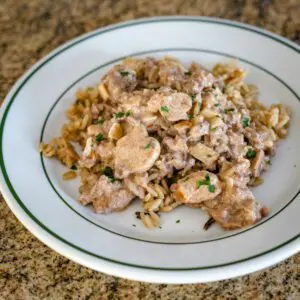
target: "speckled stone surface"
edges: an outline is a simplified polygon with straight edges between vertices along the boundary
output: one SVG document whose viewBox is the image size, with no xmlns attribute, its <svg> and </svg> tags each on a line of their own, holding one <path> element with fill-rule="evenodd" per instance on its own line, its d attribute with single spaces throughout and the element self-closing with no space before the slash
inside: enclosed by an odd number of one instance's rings
<svg viewBox="0 0 300 300">
<path fill-rule="evenodd" d="M 300 0 L 263 0 L 259 1 L 247 0 L 228 1 L 224 0 L 160 0 L 124 0 L 120 1 L 108 0 L 67 0 L 61 1 L 53 0 L 0 0 L 0 100 L 2 101 L 9 90 L 19 76 L 39 59 L 64 42 L 84 33 L 109 24 L 140 17 L 177 14 L 214 16 L 241 21 L 266 28 L 299 43 L 300 39 Z M 15 218 L 0 195 L 0 299 L 200 299 L 300 299 L 300 254 L 293 257 L 269 269 L 236 279 L 206 284 L 182 285 L 150 284 L 136 282 L 117 278 L 96 272 L 72 262 L 41 243 Z"/>
</svg>

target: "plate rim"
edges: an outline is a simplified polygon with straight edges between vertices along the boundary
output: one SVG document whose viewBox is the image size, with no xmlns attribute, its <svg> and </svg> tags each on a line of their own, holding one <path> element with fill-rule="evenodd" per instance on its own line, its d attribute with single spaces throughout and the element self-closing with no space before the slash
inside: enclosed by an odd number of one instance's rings
<svg viewBox="0 0 300 300">
<path fill-rule="evenodd" d="M 296 243 L 299 238 L 299 234 L 282 244 L 274 248 L 257 255 L 241 260 L 232 263 L 214 266 L 207 268 L 170 269 L 158 268 L 153 268 L 146 266 L 139 266 L 122 262 L 99 256 L 96 258 L 99 260 L 104 260 L 112 265 L 105 269 L 101 267 L 95 268 L 95 266 L 88 263 L 82 252 L 86 255 L 96 257 L 75 245 L 70 245 L 69 242 L 58 236 L 44 225 L 35 217 L 31 213 L 25 206 L 18 201 L 18 197 L 9 181 L 6 181 L 5 166 L 3 156 L 1 150 L 0 161 L 1 166 L 0 187 L 1 191 L 9 207 L 17 217 L 25 226 L 31 232 L 47 245 L 62 254 L 82 264 L 94 269 L 122 277 L 137 279 L 137 276 L 132 275 L 130 270 L 124 271 L 127 269 L 142 269 L 147 271 L 143 273 L 143 280 L 154 282 L 166 282 L 166 278 L 162 275 L 163 280 L 154 280 L 160 276 L 147 274 L 150 270 L 161 273 L 168 273 L 191 272 L 204 273 L 208 269 L 218 269 L 237 266 L 248 266 L 248 270 L 240 270 L 236 276 L 248 273 L 250 269 L 251 262 L 258 258 L 269 256 L 269 262 L 262 265 L 265 267 L 277 262 L 300 250 L 300 244 Z M 120 23 L 95 30 L 80 36 L 66 43 L 55 49 L 35 64 L 17 80 L 6 97 L 0 109 L 1 122 L 0 131 L 0 142 L 2 148 L 3 132 L 6 116 L 13 101 L 14 97 L 27 81 L 40 68 L 46 63 L 61 52 L 76 44 L 83 41 L 87 38 L 108 31 L 119 28 L 154 22 L 177 21 L 188 21 L 213 23 L 240 28 L 263 35 L 279 42 L 300 53 L 300 47 L 287 39 L 263 29 L 258 28 L 254 26 L 234 21 L 224 20 L 216 18 L 202 17 L 170 16 L 168 17 L 144 18 Z M 228 278 L 228 276 L 215 275 L 213 280 Z M 295 249 L 290 249 L 289 255 L 286 247 L 295 244 Z M 170 282 L 186 282 L 182 277 L 179 281 L 174 279 Z M 193 282 L 200 277 L 195 275 L 194 280 L 188 282 Z M 204 277 L 201 282 L 206 281 Z M 279 256 L 281 257 L 278 261 Z"/>
</svg>

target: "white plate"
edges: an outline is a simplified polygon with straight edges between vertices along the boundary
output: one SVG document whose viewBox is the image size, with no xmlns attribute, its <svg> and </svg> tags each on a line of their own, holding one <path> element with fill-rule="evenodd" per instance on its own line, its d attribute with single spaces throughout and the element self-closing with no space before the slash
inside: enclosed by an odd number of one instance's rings
<svg viewBox="0 0 300 300">
<path fill-rule="evenodd" d="M 1 110 L 0 142 L 1 146 L 0 160 L 1 168 L 0 180 L 2 193 L 13 212 L 30 231 L 50 247 L 79 263 L 99 271 L 131 279 L 154 282 L 185 283 L 212 281 L 241 275 L 275 264 L 300 250 L 299 232 L 300 224 L 299 212 L 300 166 L 299 160 L 300 146 L 299 132 L 300 124 L 300 90 L 299 81 L 300 59 L 298 46 L 278 36 L 247 25 L 217 19 L 188 17 L 169 17 L 167 18 L 146 19 L 124 23 L 98 30 L 78 38 L 55 50 L 29 70 L 14 86 L 7 97 Z M 61 175 L 64 169 L 57 161 L 40 158 L 38 150 L 40 140 L 47 141 L 52 137 L 59 135 L 59 129 L 65 120 L 64 111 L 74 100 L 74 93 L 78 88 L 97 84 L 101 76 L 116 63 L 128 56 L 150 56 L 161 57 L 167 54 L 175 56 L 187 64 L 195 60 L 209 67 L 218 62 L 236 58 L 249 73 L 247 81 L 257 85 L 261 92 L 261 101 L 268 104 L 279 101 L 291 107 L 293 115 L 288 138 L 281 143 L 269 172 L 264 175 L 265 184 L 254 190 L 258 199 L 271 210 L 270 216 L 254 226 L 240 231 L 226 232 L 214 225 L 208 232 L 202 229 L 207 216 L 199 210 L 182 207 L 162 217 L 163 229 L 151 230 L 145 229 L 133 216 L 140 204 L 131 205 L 126 211 L 105 216 L 94 214 L 90 208 L 83 207 L 76 202 L 78 182 L 62 182 Z"/>
</svg>

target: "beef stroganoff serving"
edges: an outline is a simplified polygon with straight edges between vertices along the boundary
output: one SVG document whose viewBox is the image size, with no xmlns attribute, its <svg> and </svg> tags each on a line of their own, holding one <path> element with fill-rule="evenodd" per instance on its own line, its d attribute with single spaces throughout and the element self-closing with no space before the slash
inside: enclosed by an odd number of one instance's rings
<svg viewBox="0 0 300 300">
<path fill-rule="evenodd" d="M 79 202 L 85 205 L 91 204 L 96 213 L 106 214 L 125 209 L 136 198 L 140 199 L 142 209 L 135 214 L 147 228 L 160 227 L 160 216 L 182 205 L 205 211 L 210 218 L 204 228 L 215 222 L 225 229 L 237 229 L 256 223 L 268 213 L 268 209 L 257 202 L 249 187 L 264 183 L 260 176 L 270 166 L 272 157 L 275 153 L 276 143 L 287 135 L 290 117 L 289 109 L 277 103 L 266 108 L 258 99 L 257 88 L 244 82 L 245 72 L 233 63 L 225 64 L 218 64 L 210 71 L 193 62 L 188 69 L 174 58 L 166 57 L 160 60 L 151 58 L 141 59 L 128 58 L 121 64 L 114 66 L 102 79 L 99 86 L 77 91 L 76 101 L 67 112 L 69 122 L 62 127 L 61 137 L 55 138 L 47 144 L 40 144 L 40 150 L 45 157 L 56 157 L 71 170 L 62 175 L 65 180 L 76 178 L 78 172 L 81 179 Z M 82 154 L 78 153 L 73 146 L 77 143 L 82 147 Z"/>
</svg>

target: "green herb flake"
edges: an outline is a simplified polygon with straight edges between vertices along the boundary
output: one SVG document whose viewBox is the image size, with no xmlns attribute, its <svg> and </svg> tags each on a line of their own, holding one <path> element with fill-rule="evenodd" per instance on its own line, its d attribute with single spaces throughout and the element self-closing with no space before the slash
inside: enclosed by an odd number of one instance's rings
<svg viewBox="0 0 300 300">
<path fill-rule="evenodd" d="M 256 155 L 256 151 L 252 149 L 249 149 L 246 154 L 246 157 L 249 159 L 251 159 L 255 157 Z"/>
<path fill-rule="evenodd" d="M 177 221 L 176 219 L 176 223 L 180 223 L 180 222 L 179 218 Z"/>
<path fill-rule="evenodd" d="M 169 108 L 166 106 L 161 106 L 161 111 L 164 112 L 169 112 Z"/>
<path fill-rule="evenodd" d="M 193 102 L 196 98 L 197 94 L 190 94 L 190 96 Z"/>
<path fill-rule="evenodd" d="M 271 160 L 270 159 L 266 161 L 266 163 L 267 165 L 271 165 Z"/>
<path fill-rule="evenodd" d="M 113 171 L 111 167 L 105 167 L 103 170 L 103 174 L 108 177 L 113 177 Z"/>
<path fill-rule="evenodd" d="M 250 118 L 248 117 L 244 117 L 242 121 L 243 127 L 244 128 L 249 127 L 250 123 Z"/>
<path fill-rule="evenodd" d="M 78 166 L 74 165 L 70 168 L 73 170 L 77 170 L 77 167 Z"/>
<path fill-rule="evenodd" d="M 209 192 L 213 193 L 215 190 L 215 185 L 211 184 L 210 180 L 210 176 L 207 174 L 206 173 L 205 180 L 199 180 L 197 183 L 197 188 L 199 189 L 202 185 L 206 185 L 208 189 Z"/>
<path fill-rule="evenodd" d="M 216 192 L 215 191 L 215 185 L 210 184 L 208 187 L 208 191 L 212 193 Z"/>
<path fill-rule="evenodd" d="M 149 149 L 151 145 L 149 144 L 151 143 L 149 143 L 145 145 L 144 148 L 145 149 Z"/>
<path fill-rule="evenodd" d="M 125 115 L 127 117 L 131 115 L 132 115 L 132 111 L 127 111 Z"/>
<path fill-rule="evenodd" d="M 92 123 L 95 124 L 103 124 L 105 120 L 103 118 L 101 119 L 95 120 L 94 119 Z"/>
<path fill-rule="evenodd" d="M 190 120 L 194 117 L 193 116 L 192 114 L 187 114 L 188 119 Z"/>
<path fill-rule="evenodd" d="M 114 114 L 114 117 L 117 118 L 121 118 L 125 116 L 125 113 L 123 112 L 118 112 Z"/>
<path fill-rule="evenodd" d="M 210 129 L 211 132 L 215 132 L 217 129 L 217 127 L 213 128 Z"/>
<path fill-rule="evenodd" d="M 105 167 L 102 171 L 103 175 L 104 175 L 109 178 L 112 183 L 117 182 L 115 181 L 120 181 L 120 180 L 114 177 L 113 171 L 111 167 Z"/>
<path fill-rule="evenodd" d="M 104 138 L 103 134 L 100 134 L 96 135 L 95 139 L 97 143 L 98 143 L 104 140 Z"/>
<path fill-rule="evenodd" d="M 198 181 L 197 182 L 197 189 L 198 189 L 204 184 L 203 181 L 204 180 L 200 180 Z"/>
<path fill-rule="evenodd" d="M 123 76 L 128 76 L 129 74 L 129 72 L 127 71 L 122 71 L 118 72 L 122 75 L 121 76 L 125 77 Z"/>
<path fill-rule="evenodd" d="M 188 71 L 184 73 L 185 75 L 189 76 L 193 73 L 190 71 Z"/>
<path fill-rule="evenodd" d="M 218 103 L 213 106 L 218 107 L 220 106 L 220 103 Z"/>
</svg>

